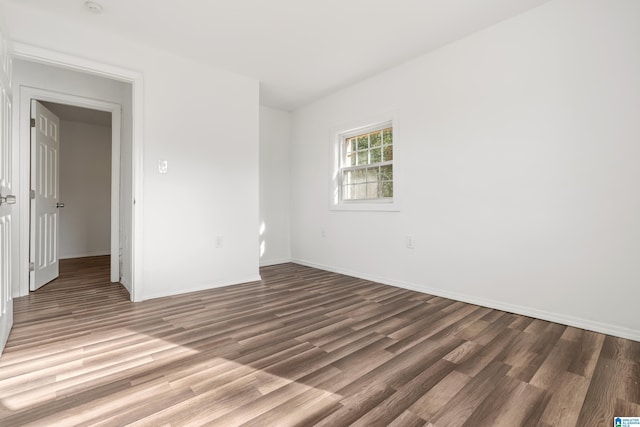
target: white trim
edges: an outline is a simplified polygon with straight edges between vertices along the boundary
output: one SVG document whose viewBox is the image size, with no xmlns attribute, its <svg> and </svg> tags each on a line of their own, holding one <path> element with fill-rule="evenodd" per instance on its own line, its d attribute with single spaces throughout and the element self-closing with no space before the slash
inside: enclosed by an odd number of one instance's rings
<svg viewBox="0 0 640 427">
<path fill-rule="evenodd" d="M 291 262 L 310 267 L 372 281 L 379 283 L 450 299 L 512 313 L 557 323 L 640 342 L 640 331 L 616 325 L 608 324 L 533 308 L 503 302 L 435 288 L 431 287 L 377 276 L 342 268 L 337 268 L 299 259 L 293 258 Z"/>
<path fill-rule="evenodd" d="M 352 137 L 370 133 L 375 131 L 379 131 L 393 126 L 393 119 L 388 119 L 377 122 L 373 122 L 370 120 L 366 120 L 367 125 L 353 127 L 353 124 L 346 129 L 340 132 L 339 133 L 343 140 Z M 381 144 L 382 147 L 382 141 Z"/>
<path fill-rule="evenodd" d="M 75 254 L 68 254 L 63 256 L 59 256 L 59 259 L 70 259 L 83 258 L 90 257 L 105 256 L 110 255 L 110 251 L 106 250 L 108 251 L 98 251 L 90 252 Z M 119 281 L 114 281 L 117 282 Z"/>
<path fill-rule="evenodd" d="M 132 235 L 130 241 L 132 258 L 131 263 L 132 273 L 132 282 L 129 288 L 132 301 L 138 301 L 142 300 L 143 278 L 143 258 L 142 254 L 143 242 L 142 216 L 143 212 L 143 77 L 142 73 L 38 47 L 19 42 L 12 42 L 12 55 L 16 58 L 46 64 L 100 76 L 132 84 L 132 134 L 133 166 L 132 177 L 133 181 L 132 228 Z M 26 281 L 28 288 L 28 244 L 27 247 L 26 264 L 23 258 L 25 251 L 21 248 L 20 286 Z M 21 170 L 21 183 L 29 183 L 29 177 L 23 182 L 24 174 Z M 24 225 L 20 224 L 20 232 L 24 231 Z M 23 269 L 27 265 L 27 270 Z"/>
<path fill-rule="evenodd" d="M 132 92 L 132 110 L 133 114 L 132 121 L 132 149 L 133 153 L 132 166 L 133 194 L 132 211 L 132 234 L 130 244 L 132 257 L 131 264 L 132 272 L 130 292 L 133 301 L 141 301 L 144 287 L 143 276 L 143 201 L 143 172 L 144 168 L 143 159 L 143 88 L 142 74 L 131 83 L 133 88 Z"/>
<path fill-rule="evenodd" d="M 259 264 L 260 267 L 264 267 L 269 266 L 281 264 L 288 263 L 292 262 L 291 258 L 280 258 L 282 259 L 265 260 L 261 260 Z"/>
<path fill-rule="evenodd" d="M 112 117 L 111 160 L 111 186 L 110 253 L 119 254 L 120 242 L 120 163 L 121 127 L 121 106 L 114 103 L 53 91 L 25 86 L 20 86 L 19 91 L 20 95 L 19 114 L 20 166 L 22 178 L 21 182 L 30 183 L 30 179 L 23 180 L 28 175 L 31 168 L 31 151 L 32 147 L 30 122 L 31 112 L 31 100 L 59 103 L 97 110 L 111 112 Z M 29 213 L 30 208 L 29 185 L 22 185 L 20 189 L 22 203 L 20 207 L 21 222 L 26 222 L 30 234 L 20 235 L 20 241 L 27 241 L 35 225 L 31 223 Z M 115 256 L 111 258 L 110 273 L 111 283 L 120 281 L 119 257 Z M 28 294 L 30 285 L 34 278 L 34 274 L 30 272 L 28 284 L 20 282 L 20 297 Z M 29 263 L 34 260 L 28 259 L 21 263 L 21 270 L 28 269 Z M 21 227 L 23 233 L 26 227 Z"/>
<path fill-rule="evenodd" d="M 129 281 L 124 278 L 122 278 L 120 282 L 125 288 L 129 293 L 131 296 L 132 292 L 131 285 Z"/>
<path fill-rule="evenodd" d="M 130 83 L 138 81 L 142 77 L 141 73 L 123 68 L 90 60 L 35 46 L 20 42 L 12 41 L 12 56 L 19 59 L 60 67 L 116 80 Z"/>
<path fill-rule="evenodd" d="M 112 148 L 111 163 L 111 225 L 110 254 L 113 254 L 110 259 L 110 280 L 112 283 L 119 282 L 122 273 L 120 270 L 120 219 L 121 212 L 120 207 L 120 187 L 121 147 L 121 116 L 122 118 L 121 107 L 111 111 Z"/>
<path fill-rule="evenodd" d="M 401 191 L 400 186 L 401 181 L 401 171 L 398 165 L 398 147 L 397 143 L 400 138 L 400 131 L 397 111 L 394 111 L 335 126 L 330 131 L 330 162 L 329 185 L 329 209 L 333 211 L 377 211 L 400 212 Z M 341 148 L 344 138 L 371 131 L 383 126 L 393 128 L 393 197 L 392 202 L 384 199 L 342 201 L 341 196 L 340 168 L 341 160 Z"/>
<path fill-rule="evenodd" d="M 181 288 L 180 293 L 181 295 L 187 293 L 203 291 L 223 287 L 235 285 L 239 285 L 254 282 L 258 282 L 262 280 L 259 275 L 254 275 L 236 280 L 197 285 L 184 288 Z M 161 290 L 161 291 L 143 295 L 145 300 L 174 296 L 176 295 L 175 291 L 167 290 Z"/>
</svg>

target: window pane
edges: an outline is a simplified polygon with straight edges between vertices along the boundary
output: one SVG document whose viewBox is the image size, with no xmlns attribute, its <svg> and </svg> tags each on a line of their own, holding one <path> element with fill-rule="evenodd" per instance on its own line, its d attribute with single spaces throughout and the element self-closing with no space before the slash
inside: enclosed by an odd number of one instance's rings
<svg viewBox="0 0 640 427">
<path fill-rule="evenodd" d="M 354 151 L 354 144 L 352 140 L 348 139 L 344 141 L 346 142 L 345 143 L 344 145 L 346 154 L 347 153 L 352 153 L 350 152 Z"/>
<path fill-rule="evenodd" d="M 353 171 L 355 178 L 356 179 L 352 182 L 359 183 L 365 183 L 366 181 L 366 170 L 364 169 L 360 169 Z"/>
<path fill-rule="evenodd" d="M 386 145 L 390 145 L 393 143 L 392 132 L 392 128 L 388 128 L 388 129 L 383 130 L 383 143 Z"/>
<path fill-rule="evenodd" d="M 368 135 L 364 135 L 357 138 L 358 142 L 357 145 L 358 150 L 368 149 Z"/>
<path fill-rule="evenodd" d="M 367 171 L 367 182 L 378 182 L 378 169 L 377 167 L 375 168 L 368 168 Z"/>
<path fill-rule="evenodd" d="M 347 141 L 349 141 L 350 151 L 356 151 L 357 149 L 356 137 L 351 139 Z"/>
<path fill-rule="evenodd" d="M 370 136 L 370 141 L 371 147 L 377 147 L 381 145 L 382 141 L 382 132 L 375 132 L 377 133 L 372 133 Z"/>
<path fill-rule="evenodd" d="M 393 160 L 393 146 L 385 146 L 383 150 L 383 159 L 384 161 L 388 161 Z"/>
<path fill-rule="evenodd" d="M 344 157 L 343 166 L 351 166 L 355 164 L 356 157 L 355 148 L 355 140 L 351 139 L 346 139 L 344 147 Z"/>
<path fill-rule="evenodd" d="M 366 198 L 366 184 L 356 184 L 355 187 L 355 199 L 362 199 Z"/>
<path fill-rule="evenodd" d="M 354 183 L 354 179 L 355 179 L 354 175 L 354 171 L 345 171 L 343 174 L 343 184 L 349 184 Z"/>
<path fill-rule="evenodd" d="M 380 169 L 381 180 L 393 180 L 393 165 L 384 165 L 386 166 L 381 166 Z"/>
<path fill-rule="evenodd" d="M 358 159 L 357 164 L 360 165 L 365 165 L 369 163 L 368 160 L 368 151 L 359 151 L 357 154 Z"/>
<path fill-rule="evenodd" d="M 370 199 L 374 199 L 379 197 L 378 192 L 378 183 L 376 182 L 374 183 L 368 183 L 367 186 L 367 198 Z"/>
<path fill-rule="evenodd" d="M 382 153 L 381 148 L 376 148 L 378 149 L 372 149 L 371 152 L 371 163 L 377 163 L 382 161 Z"/>
<path fill-rule="evenodd" d="M 382 197 L 393 197 L 393 182 L 383 182 L 382 185 Z"/>
<path fill-rule="evenodd" d="M 355 195 L 354 186 L 355 185 L 344 185 L 343 187 L 343 191 L 342 198 L 346 200 L 353 199 L 354 195 Z"/>
</svg>

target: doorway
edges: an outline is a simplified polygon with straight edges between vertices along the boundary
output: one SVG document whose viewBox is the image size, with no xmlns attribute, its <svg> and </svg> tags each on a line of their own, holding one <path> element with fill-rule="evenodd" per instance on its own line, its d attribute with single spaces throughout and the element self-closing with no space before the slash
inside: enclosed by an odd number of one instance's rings
<svg viewBox="0 0 640 427">
<path fill-rule="evenodd" d="M 35 120 L 31 128 L 32 150 L 32 187 L 36 197 L 31 200 L 30 255 L 33 267 L 30 291 L 34 291 L 59 276 L 62 260 L 101 256 L 120 258 L 120 253 L 112 253 L 113 249 L 119 247 L 118 242 L 111 242 L 112 237 L 119 239 L 117 232 L 112 235 L 111 230 L 120 221 L 112 221 L 111 202 L 113 190 L 118 190 L 118 181 L 112 179 L 112 150 L 113 142 L 119 143 L 112 135 L 119 135 L 118 130 L 112 130 L 112 112 L 83 108 L 59 103 L 32 101 L 31 113 Z M 122 261 L 111 264 L 111 282 L 119 281 Z M 44 154 L 54 142 L 59 148 L 43 163 Z M 47 136 L 46 124 L 56 130 Z M 50 178 L 51 184 L 47 189 L 45 184 Z"/>
<path fill-rule="evenodd" d="M 25 117 L 28 109 L 28 117 L 32 117 L 33 109 L 38 106 L 46 105 L 55 109 L 61 114 L 71 117 L 83 117 L 87 120 L 109 120 L 111 132 L 110 179 L 110 249 L 111 259 L 110 274 L 111 282 L 120 282 L 120 164 L 121 108 L 118 104 L 33 88 L 22 86 L 20 90 L 21 110 L 21 117 Z M 60 241 L 58 231 L 61 221 L 56 221 L 52 226 L 56 229 L 47 233 L 57 241 L 52 243 L 38 238 L 42 232 L 40 228 L 41 221 L 33 215 L 39 210 L 35 205 L 39 202 L 36 187 L 38 164 L 39 158 L 36 152 L 35 140 L 38 135 L 35 119 L 29 126 L 35 132 L 29 132 L 31 152 L 30 173 L 32 190 L 31 195 L 30 225 L 29 229 L 30 243 L 29 260 L 30 264 L 29 279 L 29 290 L 33 291 L 57 276 Z M 41 248 L 45 243 L 56 244 L 51 261 L 55 267 L 55 273 L 48 274 L 43 278 L 45 270 L 40 270 L 40 256 Z M 57 160 L 60 162 L 65 152 L 61 150 Z M 61 142 L 65 132 L 60 128 Z M 61 175 L 59 167 L 55 167 L 56 174 Z M 67 255 L 82 255 L 69 253 L 73 249 L 67 249 Z M 51 265 L 47 262 L 45 268 L 51 270 Z M 56 175 L 55 180 L 59 184 L 60 180 Z M 63 204 L 57 203 L 62 209 Z M 41 102 L 37 105 L 34 101 Z"/>
<path fill-rule="evenodd" d="M 19 152 L 19 194 L 18 201 L 20 214 L 19 235 L 20 247 L 18 259 L 19 280 L 14 289 L 14 295 L 27 295 L 29 287 L 29 163 L 30 155 L 29 150 L 23 147 L 29 146 L 29 98 L 23 94 L 25 90 L 45 87 L 52 90 L 51 83 L 56 80 L 58 93 L 86 93 L 84 101 L 90 103 L 97 98 L 110 99 L 108 94 L 118 92 L 114 85 L 123 84 L 127 85 L 128 96 L 126 113 L 122 115 L 122 125 L 128 140 L 122 148 L 124 154 L 121 169 L 121 182 L 120 229 L 126 232 L 121 239 L 124 265 L 121 273 L 123 277 L 122 283 L 128 290 L 132 301 L 141 301 L 143 295 L 142 270 L 142 258 L 143 237 L 141 224 L 143 212 L 143 203 L 142 180 L 143 162 L 142 157 L 143 77 L 140 72 L 130 70 L 23 44 L 17 43 L 13 45 L 14 71 L 14 97 L 15 105 L 13 118 L 14 130 L 20 135 L 13 139 L 15 152 Z M 23 75 L 33 79 L 34 73 L 29 71 L 18 72 L 15 65 L 18 61 L 47 67 L 46 75 L 40 78 L 38 84 L 24 83 Z M 93 79 L 101 79 L 106 82 L 97 92 L 86 85 Z M 73 78 L 59 76 L 60 70 L 77 74 Z M 106 98 L 98 95 L 98 91 L 107 94 Z M 77 105 L 95 109 L 93 105 Z M 49 99 L 53 102 L 60 102 L 60 99 Z M 74 104 L 67 99 L 66 104 Z"/>
</svg>

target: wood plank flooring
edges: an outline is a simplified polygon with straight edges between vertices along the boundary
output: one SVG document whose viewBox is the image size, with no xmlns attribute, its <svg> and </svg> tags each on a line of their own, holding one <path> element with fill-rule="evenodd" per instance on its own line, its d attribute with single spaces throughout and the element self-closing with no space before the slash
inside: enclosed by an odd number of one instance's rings
<svg viewBox="0 0 640 427">
<path fill-rule="evenodd" d="M 640 416 L 640 343 L 292 264 L 262 268 L 263 281 L 136 303 L 129 302 L 127 292 L 119 285 L 110 285 L 108 256 L 62 261 L 60 278 L 35 293 L 15 300 L 15 325 L 0 361 L 0 426 L 35 425 L 114 425 L 311 426 L 609 426 L 615 416 Z"/>
</svg>

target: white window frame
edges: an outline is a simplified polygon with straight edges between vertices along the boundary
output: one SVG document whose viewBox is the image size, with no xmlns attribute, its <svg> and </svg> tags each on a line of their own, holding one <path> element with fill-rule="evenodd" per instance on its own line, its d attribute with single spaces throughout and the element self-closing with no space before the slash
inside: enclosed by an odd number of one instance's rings
<svg viewBox="0 0 640 427">
<path fill-rule="evenodd" d="M 400 211 L 399 194 L 399 178 L 398 157 L 399 135 L 397 119 L 392 115 L 386 115 L 382 117 L 373 118 L 335 127 L 331 133 L 331 164 L 330 187 L 330 209 L 340 211 Z M 342 169 L 343 149 L 346 139 L 358 135 L 389 127 L 393 128 L 393 197 L 385 199 L 368 199 L 342 200 Z"/>
</svg>

